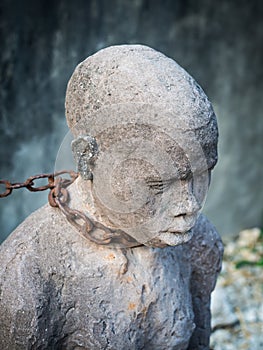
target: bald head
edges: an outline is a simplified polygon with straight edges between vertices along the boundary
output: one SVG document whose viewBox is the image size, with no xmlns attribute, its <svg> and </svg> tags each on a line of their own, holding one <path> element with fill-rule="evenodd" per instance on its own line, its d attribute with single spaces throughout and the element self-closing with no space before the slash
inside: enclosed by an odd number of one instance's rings
<svg viewBox="0 0 263 350">
<path fill-rule="evenodd" d="M 69 127 L 71 128 L 83 118 L 87 118 L 93 113 L 107 106 L 119 104 L 139 103 L 148 104 L 156 104 L 160 105 L 168 111 L 172 111 L 178 120 L 184 118 L 192 128 L 207 124 L 214 114 L 211 105 L 203 91 L 190 75 L 173 60 L 158 52 L 148 47 L 140 45 L 120 45 L 106 48 L 89 57 L 77 66 L 68 84 L 66 99 L 66 116 Z"/>
</svg>

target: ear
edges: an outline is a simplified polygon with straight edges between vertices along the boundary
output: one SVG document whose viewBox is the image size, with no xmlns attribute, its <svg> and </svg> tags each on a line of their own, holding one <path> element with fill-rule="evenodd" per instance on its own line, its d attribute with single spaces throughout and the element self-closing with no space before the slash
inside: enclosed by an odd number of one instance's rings
<svg viewBox="0 0 263 350">
<path fill-rule="evenodd" d="M 92 170 L 96 159 L 98 154 L 98 146 L 95 138 L 89 135 L 81 135 L 76 139 L 72 141 L 71 146 L 74 158 L 77 165 L 77 169 L 83 179 L 88 180 L 92 180 L 93 178 Z"/>
</svg>

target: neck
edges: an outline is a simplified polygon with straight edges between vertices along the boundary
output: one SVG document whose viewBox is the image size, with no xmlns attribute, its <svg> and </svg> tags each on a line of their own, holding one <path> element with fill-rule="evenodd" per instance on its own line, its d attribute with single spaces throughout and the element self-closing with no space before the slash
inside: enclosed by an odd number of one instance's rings
<svg viewBox="0 0 263 350">
<path fill-rule="evenodd" d="M 81 235 L 93 242 L 101 245 L 105 245 L 118 248 L 136 247 L 143 245 L 123 231 L 117 228 L 111 227 L 104 222 L 102 218 L 97 216 L 91 189 L 91 182 L 87 180 L 84 180 L 79 177 L 70 187 L 70 197 L 69 206 L 74 212 L 74 217 L 69 219 L 69 222 L 77 228 Z M 85 224 L 79 224 L 78 220 L 82 220 Z"/>
</svg>

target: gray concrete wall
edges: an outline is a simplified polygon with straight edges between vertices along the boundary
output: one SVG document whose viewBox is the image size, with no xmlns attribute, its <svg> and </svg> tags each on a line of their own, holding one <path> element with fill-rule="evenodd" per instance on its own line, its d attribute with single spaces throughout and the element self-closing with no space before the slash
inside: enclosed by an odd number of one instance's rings
<svg viewBox="0 0 263 350">
<path fill-rule="evenodd" d="M 76 65 L 90 54 L 109 45 L 125 43 L 140 43 L 148 45 L 172 57 L 190 73 L 203 87 L 213 104 L 217 113 L 220 133 L 220 160 L 215 172 L 205 211 L 224 236 L 234 234 L 243 228 L 263 225 L 263 189 L 262 150 L 263 146 L 262 95 L 263 24 L 262 20 L 263 4 L 260 0 L 248 1 L 223 0 L 219 2 L 204 0 L 120 1 L 83 1 L 28 1 L 1 0 L 0 8 L 0 177 L 20 181 L 33 174 L 53 170 L 58 148 L 67 131 L 64 115 L 64 100 L 66 84 Z M 0 200 L 0 215 L 1 239 L 5 238 L 18 223 L 33 210 L 46 202 L 46 193 L 28 193 L 23 189 L 10 197 Z"/>
</svg>

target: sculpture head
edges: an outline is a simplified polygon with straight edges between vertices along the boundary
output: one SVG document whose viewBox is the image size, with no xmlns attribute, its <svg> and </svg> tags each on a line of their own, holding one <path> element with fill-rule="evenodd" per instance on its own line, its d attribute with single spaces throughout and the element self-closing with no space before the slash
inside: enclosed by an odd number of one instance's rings
<svg viewBox="0 0 263 350">
<path fill-rule="evenodd" d="M 192 229 L 204 202 L 209 185 L 211 171 L 217 161 L 217 126 L 214 111 L 204 92 L 191 77 L 174 61 L 150 48 L 139 45 L 125 45 L 106 48 L 88 58 L 77 67 L 68 84 L 66 99 L 66 115 L 69 126 L 75 138 L 72 145 L 78 167 L 91 199 L 89 205 L 97 219 L 110 227 L 121 229 L 143 244 L 155 246 L 177 245 L 188 241 L 192 236 Z"/>
</svg>

